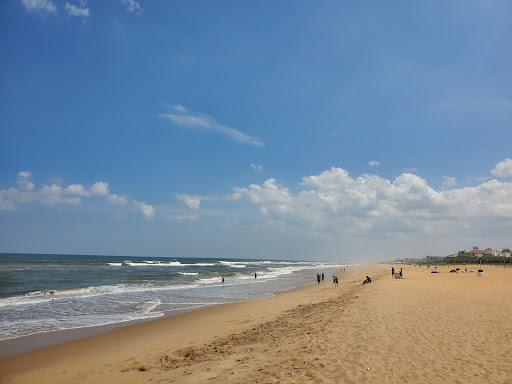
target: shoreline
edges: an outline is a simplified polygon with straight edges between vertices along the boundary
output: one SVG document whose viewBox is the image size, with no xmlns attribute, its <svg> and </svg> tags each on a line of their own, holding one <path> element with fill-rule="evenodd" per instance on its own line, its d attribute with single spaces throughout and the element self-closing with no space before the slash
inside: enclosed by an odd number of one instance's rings
<svg viewBox="0 0 512 384">
<path fill-rule="evenodd" d="M 0 340 L 0 361 L 10 358 L 14 358 L 29 353 L 44 349 L 53 347 L 72 342 L 106 334 L 114 331 L 162 320 L 189 313 L 203 310 L 208 308 L 238 303 L 257 301 L 271 298 L 280 294 L 316 284 L 307 282 L 297 282 L 297 285 L 280 290 L 273 291 L 260 297 L 231 301 L 227 301 L 223 303 L 209 304 L 201 305 L 196 307 L 179 309 L 165 312 L 160 316 L 151 317 L 91 326 L 57 330 L 53 331 L 39 332 L 15 338 Z M 351 268 L 348 264 L 346 268 Z"/>
<path fill-rule="evenodd" d="M 9 357 L 0 358 L 0 383 L 3 377 L 13 374 L 36 371 L 43 367 L 51 367 L 55 362 L 64 363 L 70 360 L 89 358 L 96 359 L 98 350 L 106 351 L 119 350 L 121 345 L 119 340 L 128 340 L 129 344 L 136 345 L 150 343 L 160 344 L 159 334 L 164 331 L 173 341 L 174 345 L 184 348 L 207 339 L 229 336 L 233 331 L 237 331 L 270 319 L 280 314 L 284 311 L 305 303 L 310 304 L 320 302 L 327 296 L 317 296 L 319 290 L 330 293 L 327 297 L 335 295 L 341 290 L 342 284 L 339 289 L 334 288 L 328 279 L 318 287 L 316 283 L 300 285 L 284 291 L 278 291 L 267 297 L 217 304 L 201 308 L 185 313 L 150 320 L 124 327 L 117 328 L 107 332 L 65 342 Z M 343 280 L 349 278 L 362 267 L 347 267 L 346 272 L 338 272 Z M 224 326 L 225 321 L 230 325 Z"/>
</svg>

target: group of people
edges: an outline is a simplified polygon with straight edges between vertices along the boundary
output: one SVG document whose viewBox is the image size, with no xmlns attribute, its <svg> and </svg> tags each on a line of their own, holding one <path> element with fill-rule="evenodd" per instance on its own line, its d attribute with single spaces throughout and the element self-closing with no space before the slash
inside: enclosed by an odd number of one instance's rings
<svg viewBox="0 0 512 384">
<path fill-rule="evenodd" d="M 317 273 L 316 276 L 317 283 L 319 286 L 321 282 L 324 282 L 325 278 L 325 274 L 323 273 Z M 336 287 L 338 287 L 339 281 L 337 276 L 333 274 L 332 278 L 333 284 Z"/>
<path fill-rule="evenodd" d="M 325 277 L 324 273 L 317 273 L 316 276 L 317 283 L 319 286 L 321 282 L 324 282 Z M 339 282 L 338 276 L 333 274 L 332 279 L 333 285 L 338 288 Z M 372 282 L 371 278 L 368 276 L 366 276 L 365 281 L 364 279 L 362 285 L 368 284 Z"/>
<path fill-rule="evenodd" d="M 395 275 L 395 270 L 393 266 L 391 269 L 392 279 Z M 403 278 L 403 270 L 401 267 L 399 273 L 400 278 Z"/>
<path fill-rule="evenodd" d="M 221 276 L 221 282 L 224 283 L 225 281 L 224 276 Z M 258 279 L 256 278 L 258 277 L 256 271 L 254 274 L 254 279 Z"/>
</svg>

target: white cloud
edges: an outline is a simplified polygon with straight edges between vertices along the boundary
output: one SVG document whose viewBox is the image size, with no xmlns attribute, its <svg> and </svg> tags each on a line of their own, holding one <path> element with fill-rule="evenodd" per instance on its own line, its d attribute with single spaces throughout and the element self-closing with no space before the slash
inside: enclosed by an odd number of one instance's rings
<svg viewBox="0 0 512 384">
<path fill-rule="evenodd" d="M 65 189 L 65 192 L 79 196 L 90 196 L 91 192 L 86 189 L 82 184 L 70 184 L 72 185 L 68 185 Z"/>
<path fill-rule="evenodd" d="M 188 109 L 179 104 L 169 107 L 169 111 L 158 115 L 174 124 L 175 124 L 184 128 L 200 131 L 216 133 L 230 138 L 235 141 L 246 144 L 259 147 L 266 145 L 260 139 L 249 135 L 241 131 L 225 126 L 218 122 L 213 117 L 200 113 L 192 113 L 188 111 Z"/>
<path fill-rule="evenodd" d="M 91 188 L 91 192 L 96 195 L 102 196 L 106 196 L 109 194 L 108 183 L 101 181 L 94 183 Z"/>
<path fill-rule="evenodd" d="M 109 192 L 108 182 L 98 181 L 92 184 L 90 188 L 85 187 L 83 184 L 77 183 L 66 185 L 61 185 L 56 183 L 48 184 L 44 184 L 37 188 L 31 179 L 32 173 L 26 170 L 18 172 L 16 186 L 0 190 L 0 210 L 15 210 L 18 206 L 23 204 L 38 203 L 51 206 L 58 205 L 76 205 L 81 203 L 85 199 L 104 200 L 110 204 L 119 206 L 126 205 L 131 201 L 126 196 Z M 149 203 L 131 200 L 132 208 L 135 207 L 147 218 L 151 218 L 155 216 L 155 210 Z"/>
<path fill-rule="evenodd" d="M 195 196 L 186 194 L 179 194 L 177 199 L 187 206 L 192 209 L 198 209 L 200 208 L 201 200 L 199 196 Z"/>
<path fill-rule="evenodd" d="M 137 15 L 139 15 L 143 13 L 143 9 L 141 5 L 137 1 L 133 0 L 122 0 L 122 3 L 125 7 L 128 12 L 133 13 Z"/>
<path fill-rule="evenodd" d="M 391 181 L 377 175 L 363 175 L 354 179 L 344 168 L 332 168 L 315 175 L 302 178 L 302 189 L 295 194 L 274 179 L 269 179 L 260 185 L 254 184 L 244 188 L 234 188 L 234 196 L 245 198 L 253 204 L 270 220 L 290 226 L 303 228 L 307 232 L 313 234 L 338 234 L 351 235 L 365 233 L 379 233 L 386 236 L 404 236 L 411 232 L 434 233 L 445 233 L 450 230 L 461 227 L 461 220 L 468 227 L 475 225 L 493 227 L 499 227 L 503 220 L 512 220 L 512 184 L 492 180 L 473 187 L 436 191 L 423 178 L 411 173 L 404 173 Z"/>
<path fill-rule="evenodd" d="M 250 166 L 253 171 L 257 172 L 261 172 L 263 170 L 263 166 L 259 164 L 251 163 Z"/>
<path fill-rule="evenodd" d="M 20 171 L 18 174 L 18 178 L 17 183 L 18 187 L 22 190 L 28 191 L 32 191 L 33 190 L 35 186 L 33 182 L 31 180 L 31 172 L 29 171 Z"/>
<path fill-rule="evenodd" d="M 133 200 L 133 204 L 137 207 L 144 217 L 148 219 L 152 219 L 155 215 L 155 209 L 150 204 L 146 203 L 147 202 Z"/>
<path fill-rule="evenodd" d="M 457 180 L 455 177 L 447 176 L 443 176 L 442 187 L 443 189 L 447 189 L 455 187 L 457 184 Z"/>
<path fill-rule="evenodd" d="M 121 195 L 115 194 L 109 194 L 107 197 L 107 199 L 111 204 L 116 205 L 123 205 L 127 204 L 128 201 L 126 197 Z"/>
<path fill-rule="evenodd" d="M 375 160 L 372 160 L 368 162 L 368 165 L 372 167 L 378 167 L 382 164 L 380 162 Z"/>
<path fill-rule="evenodd" d="M 22 0 L 22 3 L 27 10 L 32 11 L 43 11 L 51 13 L 56 13 L 57 9 L 55 4 L 53 1 L 49 0 Z"/>
<path fill-rule="evenodd" d="M 512 177 L 512 159 L 506 158 L 505 160 L 498 162 L 493 170 L 491 170 L 491 174 L 495 176 L 503 178 L 508 177 Z"/>
<path fill-rule="evenodd" d="M 198 220 L 199 216 L 195 214 L 185 213 L 177 213 L 175 214 L 167 215 L 168 218 L 174 221 L 196 221 Z"/>
<path fill-rule="evenodd" d="M 168 108 L 177 112 L 187 112 L 187 108 L 180 104 L 175 104 L 177 105 L 170 105 Z"/>
<path fill-rule="evenodd" d="M 88 17 L 90 14 L 89 7 L 88 9 L 86 1 L 81 1 L 79 6 L 66 2 L 65 4 L 65 8 L 67 12 L 70 16 L 79 17 Z"/>
</svg>

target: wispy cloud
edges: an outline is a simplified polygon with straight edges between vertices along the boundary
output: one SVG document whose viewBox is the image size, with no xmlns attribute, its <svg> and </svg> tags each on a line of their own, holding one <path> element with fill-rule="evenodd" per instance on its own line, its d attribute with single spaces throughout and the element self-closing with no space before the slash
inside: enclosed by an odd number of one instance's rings
<svg viewBox="0 0 512 384">
<path fill-rule="evenodd" d="M 211 132 L 225 136 L 235 141 L 253 146 L 260 147 L 266 145 L 259 138 L 249 135 L 243 132 L 226 126 L 220 123 L 210 116 L 202 113 L 193 113 L 180 104 L 168 107 L 169 110 L 158 115 L 174 124 L 184 128 L 207 132 Z"/>
<path fill-rule="evenodd" d="M 261 172 L 263 170 L 263 166 L 259 164 L 251 163 L 250 166 L 253 171 L 257 172 Z"/>
<path fill-rule="evenodd" d="M 87 18 L 90 14 L 89 8 L 87 6 L 87 2 L 85 1 L 80 1 L 80 5 L 79 6 L 72 4 L 68 2 L 65 3 L 65 9 L 70 16 L 79 17 Z"/>
<path fill-rule="evenodd" d="M 457 184 L 457 180 L 455 177 L 449 176 L 443 176 L 442 187 L 443 189 L 447 189 L 455 187 Z"/>
<path fill-rule="evenodd" d="M 143 9 L 139 2 L 138 2 L 135 0 L 122 0 L 122 3 L 127 11 L 134 14 L 139 15 L 143 13 Z"/>
<path fill-rule="evenodd" d="M 57 12 L 57 8 L 55 4 L 52 0 L 22 0 L 22 3 L 27 10 L 30 11 L 40 11 L 52 13 L 56 13 Z"/>
<path fill-rule="evenodd" d="M 333 137 L 339 136 L 343 134 L 343 130 L 339 128 L 337 129 L 336 129 L 331 133 Z"/>
<path fill-rule="evenodd" d="M 372 167 L 378 167 L 382 164 L 380 162 L 375 160 L 372 160 L 368 162 L 368 165 Z"/>
</svg>

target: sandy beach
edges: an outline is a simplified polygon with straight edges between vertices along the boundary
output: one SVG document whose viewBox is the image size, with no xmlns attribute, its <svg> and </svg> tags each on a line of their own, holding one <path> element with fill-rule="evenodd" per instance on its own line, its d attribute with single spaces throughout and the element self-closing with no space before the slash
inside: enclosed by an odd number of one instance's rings
<svg viewBox="0 0 512 384">
<path fill-rule="evenodd" d="M 448 273 L 449 267 L 440 267 L 440 274 L 432 274 L 424 267 L 404 266 L 404 280 L 392 280 L 388 265 L 352 267 L 342 274 L 340 286 L 335 289 L 328 278 L 324 284 L 306 286 L 265 299 L 221 305 L 113 331 L 109 333 L 40 350 L 0 361 L 1 383 L 234 383 L 305 383 L 314 382 L 337 383 L 385 383 L 398 382 L 421 383 L 512 383 L 512 269 L 485 266 L 485 277 L 479 277 L 474 273 Z M 362 286 L 361 281 L 367 273 L 374 279 L 372 284 Z"/>
</svg>

